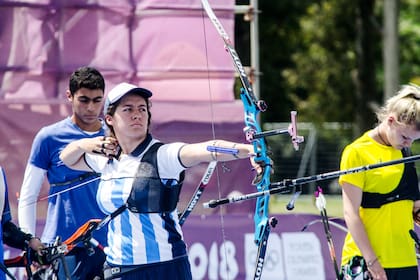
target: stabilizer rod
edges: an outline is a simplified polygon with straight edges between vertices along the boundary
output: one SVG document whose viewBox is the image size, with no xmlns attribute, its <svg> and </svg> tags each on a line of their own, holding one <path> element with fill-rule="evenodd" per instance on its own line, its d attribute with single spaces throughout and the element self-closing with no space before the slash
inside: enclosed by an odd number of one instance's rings
<svg viewBox="0 0 420 280">
<path fill-rule="evenodd" d="M 345 170 L 341 170 L 303 177 L 295 179 L 286 179 L 280 182 L 270 183 L 270 190 L 261 191 L 243 195 L 235 197 L 225 198 L 214 200 L 210 200 L 209 202 L 203 203 L 203 207 L 208 208 L 214 208 L 220 205 L 232 203 L 247 200 L 254 199 L 263 196 L 275 194 L 280 193 L 287 193 L 291 191 L 294 186 L 308 183 L 318 181 L 326 180 L 336 178 L 342 175 L 350 174 L 388 166 L 398 164 L 414 162 L 420 159 L 420 155 L 415 155 L 408 157 L 404 157 L 400 159 L 368 165 L 353 168 Z"/>
</svg>

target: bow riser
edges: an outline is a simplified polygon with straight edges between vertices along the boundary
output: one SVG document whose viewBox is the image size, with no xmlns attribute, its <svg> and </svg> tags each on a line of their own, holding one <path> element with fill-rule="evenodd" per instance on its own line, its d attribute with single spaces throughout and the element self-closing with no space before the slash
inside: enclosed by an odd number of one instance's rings
<svg viewBox="0 0 420 280">
<path fill-rule="evenodd" d="M 264 166 L 263 173 L 260 180 L 256 184 L 257 191 L 263 191 L 268 189 L 270 185 L 271 166 L 270 160 L 267 156 L 267 151 L 264 139 L 260 138 L 261 139 L 254 139 L 252 143 L 254 147 L 255 156 L 254 160 L 257 162 L 262 162 L 262 166 Z M 266 228 L 268 226 L 269 196 L 265 196 L 263 197 L 259 197 L 256 202 L 256 208 L 254 216 L 255 229 L 254 238 L 255 243 L 259 245 L 261 241 Z M 250 102 L 250 96 L 246 90 L 242 88 L 241 91 L 241 99 L 244 105 L 246 132 L 247 135 L 252 134 L 255 132 L 260 132 L 261 128 L 256 119 L 260 111 L 253 102 Z"/>
</svg>

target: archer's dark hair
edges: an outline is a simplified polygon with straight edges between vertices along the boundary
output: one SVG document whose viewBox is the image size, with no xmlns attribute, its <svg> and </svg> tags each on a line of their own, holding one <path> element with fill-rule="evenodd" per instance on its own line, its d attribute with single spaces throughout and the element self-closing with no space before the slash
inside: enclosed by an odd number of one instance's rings
<svg viewBox="0 0 420 280">
<path fill-rule="evenodd" d="M 99 89 L 105 92 L 105 82 L 103 77 L 101 73 L 96 69 L 92 67 L 85 66 L 79 68 L 72 73 L 70 77 L 69 84 L 69 88 L 71 95 L 74 95 L 78 90 L 82 88 L 86 88 L 92 90 Z"/>
</svg>

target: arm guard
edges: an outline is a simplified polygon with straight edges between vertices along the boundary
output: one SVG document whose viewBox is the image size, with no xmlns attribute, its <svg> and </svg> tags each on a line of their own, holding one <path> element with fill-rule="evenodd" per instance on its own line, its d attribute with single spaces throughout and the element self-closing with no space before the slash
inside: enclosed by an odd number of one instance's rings
<svg viewBox="0 0 420 280">
<path fill-rule="evenodd" d="M 17 248 L 22 250 L 26 249 L 28 243 L 31 239 L 33 236 L 30 234 L 25 233 L 21 230 L 13 223 L 9 221 L 4 224 L 3 225 L 3 242 L 7 245 L 11 247 Z"/>
</svg>

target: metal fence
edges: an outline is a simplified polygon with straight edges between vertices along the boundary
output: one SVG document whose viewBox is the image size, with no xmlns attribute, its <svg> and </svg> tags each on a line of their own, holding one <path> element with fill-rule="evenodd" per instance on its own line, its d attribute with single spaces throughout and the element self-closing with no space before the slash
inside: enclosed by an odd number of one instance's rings
<svg viewBox="0 0 420 280">
<path fill-rule="evenodd" d="M 296 152 L 291 144 L 290 137 L 286 134 L 274 136 L 267 138 L 267 143 L 270 148 L 271 156 L 274 163 L 274 173 L 272 177 L 272 181 L 280 181 L 286 179 L 291 179 L 339 170 L 340 159 L 343 148 L 354 139 L 351 124 L 343 123 L 325 123 L 319 126 L 311 123 L 298 123 L 298 133 L 305 138 L 305 142 L 301 144 Z M 326 193 L 331 194 L 335 194 L 340 193 L 340 189 L 337 184 L 337 180 L 332 179 L 321 182 L 315 182 L 300 186 L 303 193 L 313 193 L 317 184 L 322 186 Z M 268 130 L 288 127 L 289 123 L 267 123 L 263 125 L 264 130 Z"/>
</svg>

